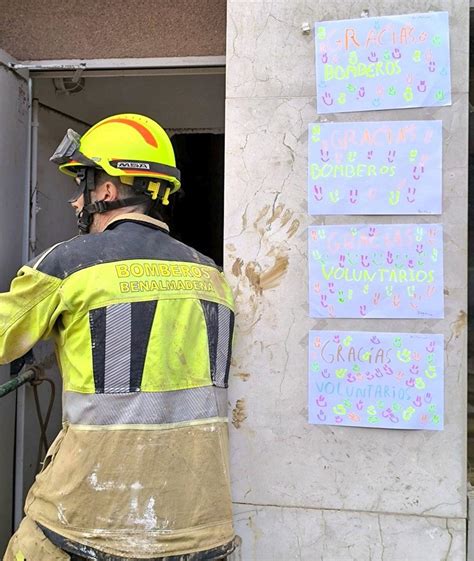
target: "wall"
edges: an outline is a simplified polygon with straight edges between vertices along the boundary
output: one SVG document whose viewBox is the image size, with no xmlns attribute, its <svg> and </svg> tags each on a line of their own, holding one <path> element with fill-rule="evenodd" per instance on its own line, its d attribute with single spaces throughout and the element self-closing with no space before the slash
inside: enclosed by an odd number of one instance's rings
<svg viewBox="0 0 474 561">
<path fill-rule="evenodd" d="M 459 561 L 465 558 L 466 478 L 466 352 L 467 180 L 468 2 L 456 0 L 368 1 L 263 1 L 228 0 L 227 59 L 225 266 L 237 297 L 237 337 L 231 377 L 231 460 L 237 531 L 244 539 L 242 561 L 314 560 Z M 347 320 L 317 321 L 308 317 L 307 284 L 307 225 L 327 223 L 326 217 L 308 217 L 306 208 L 307 124 L 316 120 L 313 37 L 301 33 L 301 23 L 359 17 L 365 8 L 373 16 L 448 9 L 450 16 L 453 103 L 451 107 L 342 114 L 328 117 L 333 120 L 443 119 L 443 215 L 439 217 L 377 217 L 377 223 L 442 222 L 444 226 L 445 262 L 445 318 L 441 320 Z M 445 333 L 445 399 L 446 425 L 443 432 L 377 430 L 309 425 L 307 421 L 307 331 L 324 328 Z M 328 223 L 365 223 L 369 217 L 331 217 Z"/>
<path fill-rule="evenodd" d="M 17 2 L 0 0 L 0 47 L 19 60 L 149 57 L 173 57 L 221 55 L 225 54 L 225 20 L 226 0 L 136 0 L 132 2 L 107 0 L 100 1 L 86 0 L 70 3 L 59 0 L 49 0 L 46 5 L 42 0 L 24 0 Z"/>
</svg>

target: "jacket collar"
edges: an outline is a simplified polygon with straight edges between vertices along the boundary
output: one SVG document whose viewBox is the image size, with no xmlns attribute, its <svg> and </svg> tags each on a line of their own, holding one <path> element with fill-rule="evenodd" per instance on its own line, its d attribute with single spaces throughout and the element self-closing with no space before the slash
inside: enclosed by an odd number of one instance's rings
<svg viewBox="0 0 474 561">
<path fill-rule="evenodd" d="M 115 228 L 116 223 L 126 221 L 138 222 L 147 225 L 158 228 L 165 231 L 169 233 L 169 228 L 167 224 L 159 220 L 143 214 L 139 213 L 124 213 L 112 219 L 108 224 L 105 230 Z"/>
</svg>

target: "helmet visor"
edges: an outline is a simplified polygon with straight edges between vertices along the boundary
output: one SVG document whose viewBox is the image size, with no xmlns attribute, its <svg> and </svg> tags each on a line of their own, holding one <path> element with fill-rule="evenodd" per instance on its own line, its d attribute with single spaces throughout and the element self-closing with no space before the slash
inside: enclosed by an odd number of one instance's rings
<svg viewBox="0 0 474 561">
<path fill-rule="evenodd" d="M 50 158 L 50 161 L 58 165 L 60 165 L 68 162 L 73 154 L 77 151 L 80 145 L 80 140 L 81 136 L 76 132 L 72 129 L 68 129 L 66 134 L 54 153 Z"/>
</svg>

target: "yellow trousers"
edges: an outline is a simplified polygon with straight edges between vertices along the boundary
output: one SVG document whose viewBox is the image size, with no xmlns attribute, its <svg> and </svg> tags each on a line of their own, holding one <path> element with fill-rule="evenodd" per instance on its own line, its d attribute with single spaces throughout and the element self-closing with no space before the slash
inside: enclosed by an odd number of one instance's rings
<svg viewBox="0 0 474 561">
<path fill-rule="evenodd" d="M 70 557 L 67 553 L 57 548 L 53 543 L 48 540 L 32 519 L 25 517 L 22 521 L 17 531 L 11 538 L 2 561 L 69 561 Z"/>
</svg>

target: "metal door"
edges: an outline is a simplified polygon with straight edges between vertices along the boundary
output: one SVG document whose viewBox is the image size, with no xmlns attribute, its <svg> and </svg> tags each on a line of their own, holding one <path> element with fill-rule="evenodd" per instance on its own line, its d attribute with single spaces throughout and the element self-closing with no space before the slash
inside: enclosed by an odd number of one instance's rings
<svg viewBox="0 0 474 561">
<path fill-rule="evenodd" d="M 6 55 L 1 52 L 0 59 L 0 291 L 6 291 L 15 273 L 27 257 L 27 247 L 29 204 L 27 193 L 29 172 L 28 138 L 29 134 L 29 84 L 27 79 L 9 69 Z M 0 553 L 3 553 L 12 530 L 13 521 L 14 472 L 16 394 L 11 394 L 1 399 L 0 408 Z M 9 380 L 9 366 L 0 366 L 0 383 Z"/>
</svg>

